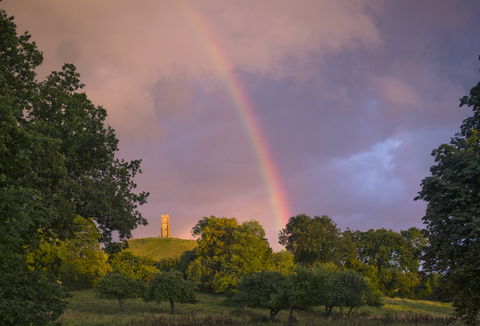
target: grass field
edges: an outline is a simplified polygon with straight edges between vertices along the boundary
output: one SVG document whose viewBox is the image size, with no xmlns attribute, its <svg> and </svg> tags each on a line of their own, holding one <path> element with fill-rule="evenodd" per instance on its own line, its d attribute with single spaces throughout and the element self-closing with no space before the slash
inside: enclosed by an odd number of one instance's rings
<svg viewBox="0 0 480 326">
<path fill-rule="evenodd" d="M 117 325 L 142 326 L 165 326 L 169 325 L 186 326 L 193 326 L 228 325 L 232 326 L 251 325 L 271 325 L 268 316 L 270 311 L 254 309 L 238 309 L 225 304 L 226 296 L 202 292 L 197 293 L 198 304 L 175 304 L 176 316 L 170 315 L 170 305 L 166 302 L 160 304 L 139 300 L 128 300 L 124 303 L 128 313 L 124 315 L 117 301 L 112 301 L 95 298 L 93 290 L 71 291 L 72 297 L 66 311 L 59 321 L 66 326 L 92 325 L 97 326 Z M 441 326 L 446 325 L 448 315 L 452 312 L 450 305 L 434 302 L 384 298 L 385 305 L 381 308 L 361 307 L 354 316 L 343 318 L 338 310 L 334 310 L 334 316 L 330 318 L 324 317 L 324 307 L 315 307 L 307 311 L 294 311 L 295 325 L 301 326 L 312 325 L 344 326 L 405 325 L 436 325 Z M 137 255 L 147 255 L 157 260 L 180 256 L 184 251 L 193 249 L 196 245 L 196 241 L 173 238 L 143 238 L 129 240 L 129 251 Z M 284 310 L 277 315 L 275 324 L 282 325 L 287 324 L 288 316 L 288 311 Z M 453 323 L 452 325 L 460 325 L 460 323 Z"/>
<path fill-rule="evenodd" d="M 63 325 L 69 326 L 80 325 L 126 325 L 137 326 L 178 325 L 269 325 L 268 310 L 247 309 L 238 309 L 225 305 L 225 296 L 209 293 L 197 293 L 199 302 L 195 304 L 176 304 L 176 316 L 169 315 L 170 309 L 169 303 L 147 303 L 139 299 L 126 301 L 125 305 L 127 313 L 123 314 L 117 301 L 104 300 L 95 298 L 93 290 L 73 291 L 72 296 L 66 312 L 60 319 Z M 394 299 L 384 299 L 385 306 L 381 308 L 361 307 L 356 314 L 345 319 L 339 315 L 339 311 L 334 311 L 334 316 L 328 319 L 323 316 L 323 307 L 315 307 L 308 311 L 294 311 L 297 325 L 322 325 L 327 324 L 331 326 L 392 325 L 445 325 L 447 316 L 452 312 L 449 305 L 435 302 Z M 284 310 L 277 315 L 277 321 L 280 326 L 287 323 L 288 311 Z"/>
<path fill-rule="evenodd" d="M 177 257 L 181 255 L 187 250 L 191 250 L 196 247 L 196 240 L 188 240 L 176 238 L 169 238 L 153 237 L 151 238 L 147 238 L 131 239 L 128 241 L 129 245 L 129 249 L 125 250 L 131 252 L 136 255 L 146 255 L 150 256 L 156 260 L 161 260 L 167 258 Z"/>
</svg>

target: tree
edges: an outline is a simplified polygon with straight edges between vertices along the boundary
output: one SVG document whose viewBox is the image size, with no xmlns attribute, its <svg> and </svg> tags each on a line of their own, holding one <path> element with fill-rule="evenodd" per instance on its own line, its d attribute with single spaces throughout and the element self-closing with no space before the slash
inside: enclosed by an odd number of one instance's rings
<svg viewBox="0 0 480 326">
<path fill-rule="evenodd" d="M 354 249 L 348 251 L 345 267 L 354 271 L 359 272 L 370 279 L 374 289 L 381 292 L 390 297 L 395 296 L 413 298 L 415 297 L 415 288 L 419 283 L 420 258 L 427 242 L 424 232 L 414 227 L 407 230 L 403 230 L 399 233 L 392 230 L 381 229 L 364 231 L 352 231 L 348 229 L 343 233 L 343 239 L 352 243 Z"/>
<path fill-rule="evenodd" d="M 114 272 L 117 272 L 127 276 L 135 280 L 140 280 L 148 284 L 155 273 L 159 271 L 156 265 L 156 261 L 152 257 L 148 256 L 141 256 L 135 255 L 128 251 L 123 251 L 116 254 L 111 258 L 110 263 L 112 268 Z"/>
<path fill-rule="evenodd" d="M 340 249 L 341 235 L 340 231 L 335 224 L 328 216 L 324 215 L 320 217 L 316 215 L 313 219 L 304 214 L 301 214 L 290 218 L 285 228 L 279 232 L 279 243 L 285 247 L 285 249 L 294 255 L 296 263 L 301 263 L 310 266 L 316 263 L 321 263 L 333 262 L 340 265 L 343 254 Z"/>
<path fill-rule="evenodd" d="M 379 298 L 374 295 L 369 283 L 361 274 L 348 270 L 340 270 L 330 275 L 330 288 L 331 290 L 329 300 L 326 305 L 327 314 L 330 315 L 334 306 L 339 306 L 341 315 L 345 316 L 343 312 L 343 307 L 350 307 L 348 314 L 351 314 L 354 308 L 367 304 L 379 306 L 381 303 Z"/>
<path fill-rule="evenodd" d="M 118 141 L 112 128 L 105 126 L 106 110 L 100 107 L 95 107 L 81 91 L 82 85 L 75 67 L 67 64 L 58 72 L 52 72 L 42 83 L 36 80 L 35 68 L 42 63 L 43 57 L 28 33 L 18 36 L 13 19 L 0 9 L 0 220 L 2 227 L 0 231 L 0 324 L 25 324 L 24 320 L 34 320 L 36 325 L 42 325 L 56 319 L 62 312 L 66 304 L 66 297 L 57 281 L 61 263 L 59 258 L 50 267 L 51 272 L 47 276 L 40 260 L 28 261 L 25 256 L 38 250 L 41 245 L 74 238 L 80 227 L 74 222 L 77 216 L 93 219 L 101 235 L 100 240 L 110 252 L 118 251 L 122 245 L 112 242 L 112 233 L 118 230 L 121 242 L 128 239 L 136 226 L 147 223 L 136 208 L 145 203 L 149 193 L 135 194 L 133 178 L 140 170 L 140 160 L 126 162 L 115 158 Z M 21 289 L 25 295 L 12 296 Z"/>
<path fill-rule="evenodd" d="M 132 193 L 136 186 L 133 179 L 137 173 L 141 173 L 140 166 L 141 160 L 126 161 L 115 158 L 115 154 L 118 150 L 118 140 L 113 129 L 104 125 L 107 114 L 105 108 L 94 106 L 84 93 L 79 92 L 84 86 L 80 81 L 80 76 L 73 65 L 65 64 L 60 72 L 52 72 L 39 86 L 39 94 L 34 99 L 32 108 L 26 112 L 28 120 L 23 119 L 19 120 L 25 126 L 35 125 L 39 132 L 59 141 L 59 153 L 68 159 L 64 163 L 70 183 L 68 192 L 64 192 L 64 196 L 73 206 L 76 215 L 93 218 L 101 232 L 101 240 L 105 245 L 107 251 L 114 253 L 127 245 L 125 241 L 131 237 L 131 231 L 139 225 L 147 225 L 146 221 L 136 207 L 145 203 L 149 193 L 142 192 L 138 194 Z M 117 230 L 120 240 L 125 242 L 122 246 L 112 243 L 112 233 Z"/>
<path fill-rule="evenodd" d="M 126 299 L 135 299 L 143 296 L 145 291 L 144 285 L 141 281 L 135 280 L 123 274 L 116 272 L 114 272 L 107 275 L 98 281 L 95 287 L 95 291 L 98 298 L 103 299 L 114 300 L 118 300 L 120 306 L 124 314 L 127 313 L 124 304 Z"/>
<path fill-rule="evenodd" d="M 53 275 L 48 276 L 42 270 L 36 269 L 27 260 L 26 255 L 45 241 L 50 241 L 48 237 L 57 217 L 68 206 L 52 197 L 59 193 L 58 189 L 62 187 L 66 172 L 62 166 L 65 159 L 56 151 L 57 142 L 34 131 L 26 130 L 20 127 L 13 113 L 18 109 L 13 98 L 9 96 L 7 80 L 0 70 L 0 222 L 1 226 L 0 231 L 0 325 L 46 325 L 60 316 L 67 304 L 67 296 Z M 11 36 L 14 24 L 0 11 L 0 38 Z M 6 43 L 0 42 L 0 66 L 6 60 L 2 46 Z M 41 194 L 37 189 L 44 188 L 47 184 L 51 187 Z M 20 39 L 20 43 L 25 41 L 25 37 Z M 44 182 L 47 177 L 49 182 Z"/>
<path fill-rule="evenodd" d="M 77 216 L 74 223 L 78 224 L 78 230 L 73 238 L 61 241 L 42 242 L 34 252 L 28 253 L 27 258 L 31 265 L 35 264 L 40 266 L 48 275 L 56 272 L 56 261 L 61 260 L 59 271 L 59 279 L 61 283 L 71 289 L 91 288 L 96 282 L 99 279 L 106 275 L 112 269 L 108 263 L 108 257 L 102 249 L 98 240 L 100 236 L 92 220 Z"/>
<path fill-rule="evenodd" d="M 426 269 L 439 272 L 443 279 L 440 285 L 446 300 L 453 300 L 454 316 L 463 318 L 467 323 L 472 325 L 476 323 L 476 318 L 480 309 L 480 243 L 479 239 L 480 231 L 480 146 L 479 142 L 480 118 L 480 82 L 470 90 L 470 96 L 464 96 L 460 101 L 460 107 L 465 106 L 472 107 L 473 115 L 463 121 L 459 131 L 451 140 L 449 144 L 442 144 L 431 153 L 435 158 L 435 164 L 430 168 L 431 176 L 424 178 L 421 183 L 422 188 L 415 200 L 423 200 L 427 202 L 426 212 L 423 220 L 426 225 L 426 232 L 430 243 L 424 256 Z"/>
<path fill-rule="evenodd" d="M 310 268 L 300 265 L 298 265 L 293 273 L 289 275 L 289 285 L 283 290 L 285 295 L 288 299 L 290 308 L 289 323 L 293 323 L 293 309 L 304 309 L 309 307 L 327 304 L 330 300 L 331 290 L 331 284 L 327 273 L 323 270 L 319 268 Z"/>
<path fill-rule="evenodd" d="M 175 302 L 195 304 L 197 301 L 194 289 L 194 285 L 191 281 L 183 279 L 183 275 L 181 272 L 174 270 L 155 274 L 148 286 L 146 300 L 149 301 L 151 300 L 159 303 L 163 301 L 169 301 L 171 308 L 171 315 L 175 314 L 175 310 L 174 306 Z"/>
<path fill-rule="evenodd" d="M 263 271 L 252 273 L 242 278 L 238 285 L 236 293 L 232 299 L 232 303 L 237 306 L 253 308 L 268 309 L 270 310 L 270 319 L 273 323 L 275 317 L 281 310 L 289 307 L 290 303 L 285 289 L 288 285 L 289 281 L 287 276 L 279 272 L 273 271 Z"/>
<path fill-rule="evenodd" d="M 275 271 L 279 272 L 285 275 L 289 275 L 290 273 L 294 271 L 295 266 L 294 259 L 293 255 L 289 252 L 285 250 L 281 250 L 280 252 L 273 252 L 272 255 L 274 266 Z"/>
<path fill-rule="evenodd" d="M 234 290 L 242 277 L 256 271 L 273 268 L 272 251 L 265 237 L 265 232 L 258 221 L 245 221 L 240 226 L 235 218 L 219 218 L 212 216 L 201 219 L 192 230 L 192 234 L 198 237 L 196 253 L 196 259 L 188 265 L 186 275 L 198 285 L 216 292 L 230 292 Z"/>
<path fill-rule="evenodd" d="M 189 265 L 191 263 L 197 258 L 196 252 L 196 248 L 185 251 L 181 256 L 177 257 L 166 258 L 156 263 L 157 268 L 161 271 L 168 271 L 173 268 L 179 271 L 185 275 Z"/>
</svg>

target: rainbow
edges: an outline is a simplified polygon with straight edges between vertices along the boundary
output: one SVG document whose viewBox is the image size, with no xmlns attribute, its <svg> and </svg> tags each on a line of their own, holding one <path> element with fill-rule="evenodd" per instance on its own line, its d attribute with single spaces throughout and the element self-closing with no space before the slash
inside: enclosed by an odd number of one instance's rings
<svg viewBox="0 0 480 326">
<path fill-rule="evenodd" d="M 254 108 L 240 82 L 233 72 L 233 66 L 229 61 L 227 56 L 216 40 L 215 36 L 207 21 L 186 1 L 175 1 L 181 6 L 180 10 L 185 14 L 196 36 L 213 65 L 218 75 L 224 80 L 228 94 L 235 108 L 237 114 L 241 121 L 244 130 L 253 149 L 265 183 L 268 189 L 270 202 L 278 229 L 283 229 L 290 216 L 290 211 L 287 199 L 272 156 L 268 147 L 260 125 L 256 118 Z"/>
</svg>

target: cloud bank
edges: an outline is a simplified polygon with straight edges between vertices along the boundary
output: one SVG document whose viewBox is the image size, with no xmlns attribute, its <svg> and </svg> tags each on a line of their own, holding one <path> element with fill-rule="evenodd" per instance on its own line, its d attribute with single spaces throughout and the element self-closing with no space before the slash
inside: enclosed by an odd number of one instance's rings
<svg viewBox="0 0 480 326">
<path fill-rule="evenodd" d="M 202 216 L 215 215 L 259 220 L 265 228 L 271 245 L 278 251 L 278 232 L 267 189 L 256 158 L 211 51 L 216 50 L 225 56 L 229 71 L 239 82 L 252 105 L 278 170 L 292 214 L 329 215 L 343 229 L 391 228 L 396 230 L 419 226 L 426 206 L 413 200 L 432 163 L 431 150 L 449 139 L 469 113 L 468 109 L 458 108 L 459 100 L 478 80 L 480 45 L 477 41 L 480 24 L 473 14 L 480 11 L 480 4 L 470 1 L 307 1 L 230 1 L 212 0 L 190 1 L 119 1 L 26 0 L 20 1 L 4 0 L 0 6 L 15 17 L 19 32 L 29 30 L 46 60 L 38 71 L 39 79 L 69 61 L 77 66 L 89 97 L 95 104 L 104 106 L 109 114 L 108 122 L 117 132 L 120 142 L 119 156 L 129 159 L 143 158 L 143 173 L 137 180 L 140 189 L 151 192 L 150 202 L 141 210 L 151 225 L 134 231 L 134 237 L 158 236 L 160 232 L 160 214 L 171 214 L 173 236 L 189 238 L 189 231 Z"/>
</svg>

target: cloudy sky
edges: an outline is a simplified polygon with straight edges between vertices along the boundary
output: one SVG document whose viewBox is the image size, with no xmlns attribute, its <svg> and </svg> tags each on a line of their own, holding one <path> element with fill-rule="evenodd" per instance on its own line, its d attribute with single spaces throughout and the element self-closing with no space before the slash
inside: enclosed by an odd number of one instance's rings
<svg viewBox="0 0 480 326">
<path fill-rule="evenodd" d="M 426 203 L 413 201 L 433 162 L 430 152 L 456 133 L 461 123 L 472 112 L 467 108 L 458 108 L 459 100 L 479 81 L 480 29 L 480 2 L 473 0 L 446 1 L 438 0 L 368 0 L 256 0 L 171 0 L 82 0 L 3 0 L 0 7 L 15 18 L 19 32 L 29 31 L 46 59 L 37 74 L 40 79 L 66 62 L 76 64 L 85 85 L 84 90 L 95 104 L 105 106 L 109 115 L 107 122 L 116 130 L 120 143 L 119 158 L 143 160 L 143 174 L 136 178 L 139 189 L 150 192 L 149 202 L 140 209 L 150 224 L 133 231 L 134 238 L 160 235 L 160 214 L 170 214 L 173 237 L 190 238 L 190 230 L 204 215 L 235 217 L 240 221 L 256 219 L 264 226 L 271 246 L 279 251 L 278 232 L 293 214 L 329 215 L 341 229 L 391 228 L 395 231 L 421 225 Z"/>
</svg>

